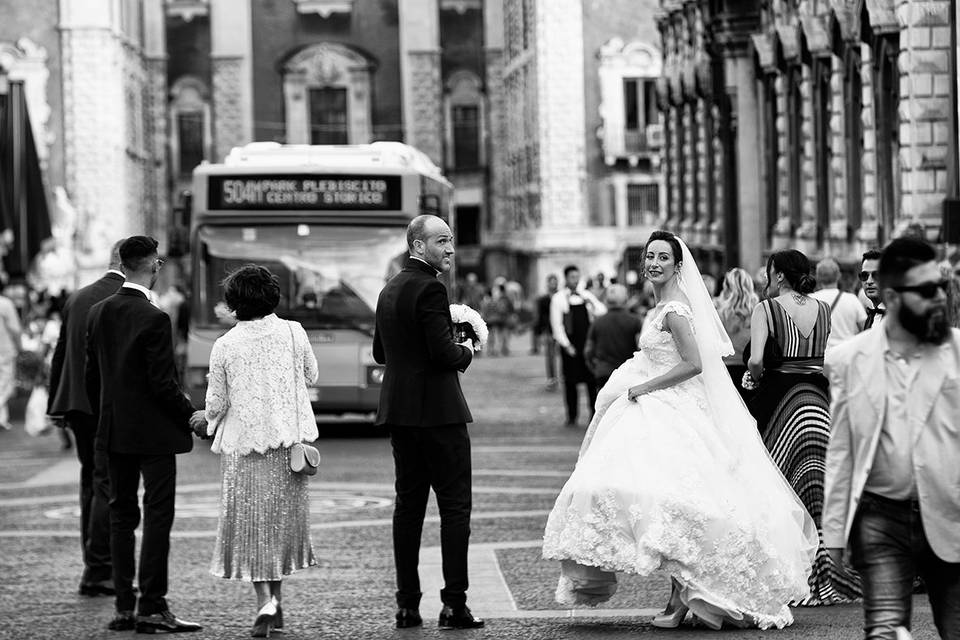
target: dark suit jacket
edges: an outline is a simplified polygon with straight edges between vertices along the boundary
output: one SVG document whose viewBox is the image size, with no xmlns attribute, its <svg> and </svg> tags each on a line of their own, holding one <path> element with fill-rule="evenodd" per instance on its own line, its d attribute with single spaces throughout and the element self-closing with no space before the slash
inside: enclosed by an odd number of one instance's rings
<svg viewBox="0 0 960 640">
<path fill-rule="evenodd" d="M 60 334 L 53 356 L 50 375 L 48 415 L 62 416 L 70 412 L 77 412 L 89 415 L 95 414 L 87 396 L 85 379 L 86 337 L 87 318 L 91 306 L 117 292 L 124 281 L 124 277 L 116 273 L 107 273 L 95 282 L 78 290 L 67 299 L 63 308 Z"/>
<path fill-rule="evenodd" d="M 188 421 L 194 409 L 184 394 L 177 377 L 174 358 L 171 323 L 167 314 L 152 305 L 142 293 L 130 288 L 122 288 L 115 294 L 90 308 L 87 327 L 87 360 L 86 373 L 87 391 L 92 406 L 99 406 L 99 419 L 96 443 L 98 449 L 116 453 L 150 455 L 183 453 L 191 450 L 194 443 Z"/>
<path fill-rule="evenodd" d="M 466 369 L 472 360 L 472 351 L 454 342 L 447 292 L 444 284 L 437 279 L 437 271 L 423 262 L 408 257 L 405 267 L 386 284 L 379 297 L 376 312 L 376 326 L 374 338 L 374 357 L 377 362 L 386 365 L 376 423 L 405 426 L 435 426 L 471 422 L 472 418 L 461 389 L 458 372 Z"/>
<path fill-rule="evenodd" d="M 591 326 L 588 332 L 584 353 L 587 364 L 597 378 L 607 378 L 637 351 L 637 338 L 642 329 L 642 320 L 637 316 L 621 308 L 611 308 L 608 313 L 597 318 Z"/>
</svg>

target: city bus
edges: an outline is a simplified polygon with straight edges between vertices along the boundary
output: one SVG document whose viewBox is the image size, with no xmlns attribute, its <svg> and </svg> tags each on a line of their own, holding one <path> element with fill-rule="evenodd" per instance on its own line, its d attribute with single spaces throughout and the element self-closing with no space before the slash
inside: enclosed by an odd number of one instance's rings
<svg viewBox="0 0 960 640">
<path fill-rule="evenodd" d="M 228 272 L 248 262 L 266 266 L 281 279 L 281 301 L 276 311 L 278 317 L 299 321 L 305 328 L 320 364 L 320 379 L 308 390 L 316 414 L 369 414 L 376 411 L 384 368 L 373 360 L 372 349 L 376 301 L 385 281 L 402 268 L 407 252 L 405 229 L 411 218 L 424 213 L 441 216 L 454 228 L 452 185 L 426 155 L 408 145 L 395 142 L 377 142 L 361 145 L 284 145 L 266 141 L 234 148 L 221 164 L 202 164 L 194 170 L 190 240 L 192 296 L 185 379 L 192 399 L 198 406 L 204 402 L 209 358 L 213 342 L 233 325 L 222 301 L 222 280 Z M 448 286 L 456 280 L 448 273 Z"/>
</svg>

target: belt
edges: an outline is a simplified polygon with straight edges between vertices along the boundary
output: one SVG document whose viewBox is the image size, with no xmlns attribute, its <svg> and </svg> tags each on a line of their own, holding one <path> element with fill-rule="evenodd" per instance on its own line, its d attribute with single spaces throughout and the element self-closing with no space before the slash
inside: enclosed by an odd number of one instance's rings
<svg viewBox="0 0 960 640">
<path fill-rule="evenodd" d="M 899 500 L 890 498 L 877 494 L 868 491 L 864 491 L 861 498 L 861 505 L 865 502 L 872 502 L 876 504 L 894 508 L 898 510 L 920 512 L 920 503 L 918 499 L 913 499 Z"/>
</svg>

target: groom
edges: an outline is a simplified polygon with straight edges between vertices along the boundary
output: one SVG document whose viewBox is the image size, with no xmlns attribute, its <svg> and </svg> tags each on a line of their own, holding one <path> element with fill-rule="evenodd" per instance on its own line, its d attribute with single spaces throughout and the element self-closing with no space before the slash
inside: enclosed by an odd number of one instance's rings
<svg viewBox="0 0 960 640">
<path fill-rule="evenodd" d="M 389 426 L 395 466 L 396 497 L 393 524 L 394 553 L 397 575 L 397 628 L 419 627 L 423 622 L 418 610 L 421 597 L 418 563 L 423 521 L 431 486 L 436 494 L 441 522 L 442 569 L 445 585 L 440 594 L 443 605 L 438 621 L 440 629 L 463 629 L 483 627 L 483 620 L 472 615 L 466 604 L 468 543 L 472 500 L 470 439 L 465 423 L 473 421 L 460 386 L 458 371 L 464 371 L 472 360 L 472 342 L 455 343 L 446 288 L 437 276 L 451 269 L 454 252 L 452 231 L 440 217 L 422 214 L 411 221 L 407 229 L 408 258 L 402 270 L 385 285 L 377 301 L 374 358 L 379 363 L 386 364 L 376 424 Z"/>
</svg>

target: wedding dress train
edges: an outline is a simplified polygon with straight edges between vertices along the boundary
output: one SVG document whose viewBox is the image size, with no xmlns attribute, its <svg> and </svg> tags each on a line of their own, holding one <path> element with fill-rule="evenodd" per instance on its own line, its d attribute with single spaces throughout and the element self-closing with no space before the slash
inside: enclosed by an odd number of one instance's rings
<svg viewBox="0 0 960 640">
<path fill-rule="evenodd" d="M 556 596 L 561 604 L 596 604 L 609 598 L 615 589 L 614 572 L 648 575 L 657 570 L 666 571 L 681 583 L 680 599 L 695 614 L 710 620 L 725 618 L 743 625 L 781 628 L 793 622 L 787 603 L 809 593 L 807 581 L 817 544 L 816 527 L 764 449 L 754 425 L 731 422 L 751 419 L 733 403 L 741 403 L 734 387 L 708 389 L 702 376 L 639 397 L 635 403 L 627 399 L 627 389 L 671 370 L 681 359 L 671 333 L 662 330 L 665 317 L 671 311 L 697 327 L 692 309 L 682 302 L 670 301 L 652 310 L 640 339 L 641 350 L 615 372 L 599 394 L 596 414 L 584 439 L 577 466 L 559 494 L 544 533 L 543 558 L 561 560 L 562 572 Z"/>
</svg>

